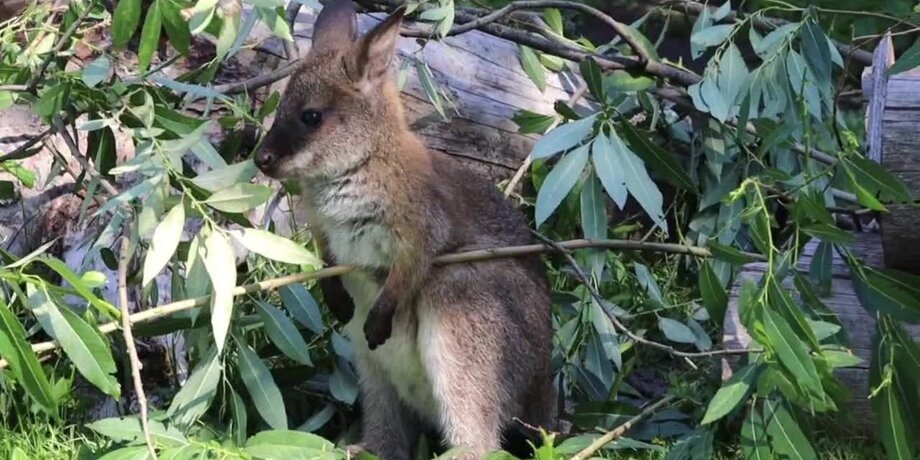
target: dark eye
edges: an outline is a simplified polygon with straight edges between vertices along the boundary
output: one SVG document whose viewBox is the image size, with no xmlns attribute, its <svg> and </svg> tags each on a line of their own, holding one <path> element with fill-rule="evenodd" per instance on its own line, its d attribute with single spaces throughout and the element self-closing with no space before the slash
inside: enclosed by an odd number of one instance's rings
<svg viewBox="0 0 920 460">
<path fill-rule="evenodd" d="M 315 110 L 305 110 L 301 115 L 301 120 L 306 126 L 310 127 L 314 127 L 319 126 L 322 120 L 322 112 Z"/>
</svg>

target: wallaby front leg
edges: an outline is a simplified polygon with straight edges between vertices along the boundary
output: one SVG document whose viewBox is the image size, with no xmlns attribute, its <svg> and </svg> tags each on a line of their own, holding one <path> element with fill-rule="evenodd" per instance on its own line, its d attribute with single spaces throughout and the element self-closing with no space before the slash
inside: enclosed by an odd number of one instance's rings
<svg viewBox="0 0 920 460">
<path fill-rule="evenodd" d="M 369 348 L 373 350 L 384 343 L 391 336 L 393 318 L 398 307 L 402 308 L 411 301 L 431 265 L 426 257 L 413 251 L 405 250 L 399 252 L 386 278 L 380 294 L 369 312 L 364 327 L 365 335 Z"/>
<path fill-rule="evenodd" d="M 320 287 L 322 291 L 325 302 L 333 315 L 340 323 L 345 324 L 350 321 L 354 313 L 354 301 L 345 289 L 339 276 L 333 277 L 323 278 L 319 280 Z M 316 245 L 320 252 L 325 266 L 332 266 L 337 264 L 329 249 L 328 243 L 323 235 L 319 233 L 315 235 L 316 241 Z"/>
</svg>

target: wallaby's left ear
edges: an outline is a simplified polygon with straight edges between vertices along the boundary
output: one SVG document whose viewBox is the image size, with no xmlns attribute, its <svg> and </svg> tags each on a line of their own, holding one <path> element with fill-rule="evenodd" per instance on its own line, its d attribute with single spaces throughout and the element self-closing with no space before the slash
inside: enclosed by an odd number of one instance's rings
<svg viewBox="0 0 920 460">
<path fill-rule="evenodd" d="M 405 14 L 405 7 L 400 7 L 389 16 L 386 20 L 375 27 L 360 40 L 357 59 L 357 84 L 362 91 L 371 91 L 387 78 L 390 64 L 394 55 L 395 45 L 400 31 L 400 27 Z"/>
</svg>

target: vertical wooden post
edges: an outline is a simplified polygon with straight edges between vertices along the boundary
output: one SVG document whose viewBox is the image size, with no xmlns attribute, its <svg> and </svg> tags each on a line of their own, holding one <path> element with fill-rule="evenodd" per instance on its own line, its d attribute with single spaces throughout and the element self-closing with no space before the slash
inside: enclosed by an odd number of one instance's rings
<svg viewBox="0 0 920 460">
<path fill-rule="evenodd" d="M 868 98 L 868 105 L 866 125 L 868 152 L 868 157 L 875 162 L 881 163 L 882 157 L 882 134 L 884 110 L 887 97 L 887 92 L 889 69 L 894 63 L 895 59 L 893 46 L 890 34 L 886 33 L 879 43 L 873 55 L 873 63 L 871 67 L 864 70 L 862 78 L 862 87 L 864 95 Z"/>
</svg>

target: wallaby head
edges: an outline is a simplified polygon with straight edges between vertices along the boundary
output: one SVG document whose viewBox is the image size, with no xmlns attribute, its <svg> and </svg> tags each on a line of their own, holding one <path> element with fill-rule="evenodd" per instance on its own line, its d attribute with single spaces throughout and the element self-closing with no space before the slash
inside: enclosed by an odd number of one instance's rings
<svg viewBox="0 0 920 460">
<path fill-rule="evenodd" d="M 312 48 L 299 64 L 289 82 L 277 111 L 275 121 L 255 159 L 257 166 L 267 175 L 278 178 L 334 177 L 365 162 L 374 151 L 378 151 L 397 141 L 405 127 L 397 90 L 389 71 L 404 11 L 400 9 L 362 37 L 358 38 L 355 6 L 348 0 L 330 0 L 315 21 Z"/>
</svg>

